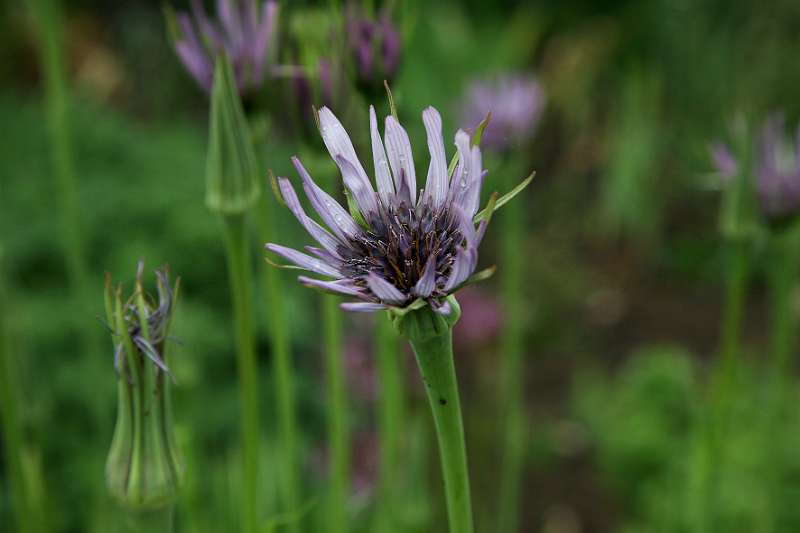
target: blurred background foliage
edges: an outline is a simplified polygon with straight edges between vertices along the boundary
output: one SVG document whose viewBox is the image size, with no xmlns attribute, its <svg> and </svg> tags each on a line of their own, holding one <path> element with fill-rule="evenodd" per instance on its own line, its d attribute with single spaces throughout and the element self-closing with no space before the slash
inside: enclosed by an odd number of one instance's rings
<svg viewBox="0 0 800 533">
<path fill-rule="evenodd" d="M 725 138 L 734 115 L 757 117 L 783 109 L 792 125 L 800 113 L 800 4 L 792 0 L 749 1 L 695 0 L 436 1 L 402 1 L 405 40 L 401 70 L 391 86 L 423 167 L 421 108 L 432 104 L 442 112 L 446 132 L 459 127 L 460 107 L 470 80 L 511 70 L 536 74 L 545 88 L 549 102 L 534 140 L 513 146 L 509 162 L 489 164 L 488 189 L 508 181 L 493 169 L 537 169 L 537 178 L 517 201 L 524 204 L 530 226 L 518 249 L 525 259 L 527 309 L 525 395 L 531 434 L 524 479 L 521 532 L 690 532 L 702 454 L 697 450 L 710 363 L 717 350 L 724 265 L 718 222 L 719 201 L 706 148 L 710 140 Z M 151 268 L 166 262 L 185 282 L 174 333 L 180 341 L 174 360 L 176 412 L 189 475 L 178 518 L 179 531 L 230 531 L 236 522 L 236 396 L 226 275 L 219 223 L 203 206 L 207 98 L 183 71 L 168 42 L 160 1 L 71 0 L 66 6 L 64 31 L 70 93 L 69 108 L 82 227 L 94 291 L 70 292 L 61 247 L 37 56 L 38 37 L 24 4 L 6 1 L 0 11 L 0 240 L 7 298 L 2 307 L 22 410 L 27 475 L 36 480 L 42 518 L 57 532 L 108 531 L 114 511 L 105 494 L 103 470 L 115 410 L 112 353 L 101 322 L 103 270 L 132 281 L 134 261 L 143 257 Z M 800 531 L 800 424 L 796 383 L 779 388 L 763 365 L 769 325 L 759 263 L 746 307 L 744 376 L 736 389 L 731 429 L 725 448 L 717 532 Z M 475 332 L 464 325 L 456 338 L 479 531 L 491 531 L 498 453 L 497 329 Z M 325 462 L 321 359 L 316 342 L 315 299 L 284 277 L 298 380 L 304 476 L 311 488 L 323 483 Z M 355 438 L 355 479 L 351 512 L 359 529 L 366 532 L 375 472 L 373 397 L 362 385 L 373 379 L 366 320 L 348 318 L 347 359 Z M 426 531 L 443 520 L 435 463 L 429 422 L 418 377 L 409 362 L 406 383 L 412 397 L 407 431 L 407 484 L 401 508 L 408 531 Z M 289 157 L 296 152 L 331 185 L 336 177 L 318 139 L 300 140 L 278 115 L 264 125 L 269 151 L 262 155 L 276 174 L 291 176 Z M 326 15 L 329 4 L 295 1 L 283 6 L 283 30 L 325 39 L 307 9 Z M 263 423 L 268 435 L 274 435 L 269 349 L 263 320 L 259 318 Z M 492 281 L 465 294 L 464 323 L 486 311 L 502 321 Z M 367 108 L 350 102 L 342 120 L 363 147 Z M 262 480 L 281 475 L 272 436 L 265 442 Z M 0 530 L 10 519 L 3 465 L 0 469 Z M 281 241 L 299 242 L 298 226 L 280 212 Z M 275 102 L 291 93 L 291 85 L 280 79 L 268 91 Z M 493 265 L 497 236 L 491 230 L 481 263 Z M 275 490 L 265 483 L 264 516 L 274 515 Z M 85 336 L 95 335 L 102 350 L 86 354 Z M 289 64 L 303 54 L 286 45 L 280 57 Z M 385 110 L 382 93 L 369 100 Z"/>
</svg>

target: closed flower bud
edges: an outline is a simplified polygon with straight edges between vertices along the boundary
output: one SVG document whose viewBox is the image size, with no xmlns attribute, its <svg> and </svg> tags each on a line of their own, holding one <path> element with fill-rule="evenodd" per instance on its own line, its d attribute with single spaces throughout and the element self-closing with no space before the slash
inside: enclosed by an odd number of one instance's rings
<svg viewBox="0 0 800 533">
<path fill-rule="evenodd" d="M 132 510 L 155 510 L 170 505 L 176 497 L 182 473 L 182 467 L 174 442 L 169 389 L 170 379 L 165 347 L 179 283 L 171 289 L 166 271 L 156 271 L 158 294 L 157 304 L 142 291 L 141 279 L 143 266 L 140 262 L 134 292 L 127 300 L 122 300 L 121 287 L 112 288 L 110 276 L 106 276 L 105 304 L 114 347 L 114 363 L 118 378 L 118 408 L 116 425 L 106 467 L 107 484 L 112 495 L 125 507 Z"/>
<path fill-rule="evenodd" d="M 258 168 L 249 128 L 237 90 L 232 68 L 225 56 L 220 56 L 217 60 L 211 99 L 209 146 L 207 160 L 207 181 L 206 202 L 209 208 L 223 214 L 240 214 L 244 212 L 256 202 L 260 193 L 258 182 Z"/>
</svg>

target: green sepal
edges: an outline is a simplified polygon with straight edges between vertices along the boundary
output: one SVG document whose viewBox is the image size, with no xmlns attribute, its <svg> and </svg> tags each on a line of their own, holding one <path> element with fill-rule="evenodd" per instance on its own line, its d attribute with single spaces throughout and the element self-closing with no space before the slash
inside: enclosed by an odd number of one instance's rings
<svg viewBox="0 0 800 533">
<path fill-rule="evenodd" d="M 388 81 L 384 80 L 384 85 L 387 95 L 391 115 L 399 122 L 399 119 L 396 107 L 394 98 L 389 85 Z"/>
<path fill-rule="evenodd" d="M 280 205 L 286 207 L 286 203 L 281 194 L 277 180 L 271 168 L 268 172 L 268 179 L 270 186 L 272 192 L 279 204 Z"/>
<path fill-rule="evenodd" d="M 474 222 L 477 223 L 485 219 L 490 220 L 492 213 L 500 208 L 511 200 L 529 185 L 537 173 L 534 171 L 524 180 L 510 191 L 502 196 L 496 199 L 493 205 L 489 204 L 474 217 Z"/>
<path fill-rule="evenodd" d="M 232 67 L 226 56 L 222 55 L 217 58 L 211 98 L 209 141 L 206 170 L 207 180 L 206 203 L 209 208 L 223 214 L 242 214 L 256 203 L 261 191 L 258 182 L 258 165 L 249 127 L 238 92 Z"/>
<path fill-rule="evenodd" d="M 436 312 L 425 302 L 419 299 L 406 308 L 400 309 L 391 308 L 389 314 L 396 331 L 402 336 L 414 342 L 418 342 L 448 334 L 461 316 L 460 306 L 453 295 L 448 295 L 447 300 L 451 307 L 450 314 L 444 315 Z M 422 302 L 422 305 L 416 306 L 417 302 Z"/>
<path fill-rule="evenodd" d="M 348 209 L 355 222 L 365 229 L 369 231 L 370 227 L 364 218 L 358 207 L 358 206 L 349 190 L 344 189 L 344 194 L 346 198 L 348 206 Z"/>
</svg>

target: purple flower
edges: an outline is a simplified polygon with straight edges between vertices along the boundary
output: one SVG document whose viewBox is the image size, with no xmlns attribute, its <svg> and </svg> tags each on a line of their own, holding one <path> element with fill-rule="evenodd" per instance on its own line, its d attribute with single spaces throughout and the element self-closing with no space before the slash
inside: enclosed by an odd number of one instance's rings
<svg viewBox="0 0 800 533">
<path fill-rule="evenodd" d="M 390 17 L 388 11 L 384 10 L 377 20 L 369 18 L 352 5 L 348 11 L 347 24 L 348 44 L 354 59 L 359 82 L 382 88 L 384 80 L 390 81 L 394 78 L 400 62 L 401 52 L 401 38 Z"/>
<path fill-rule="evenodd" d="M 301 283 L 311 287 L 356 298 L 359 302 L 342 304 L 343 309 L 366 312 L 427 304 L 445 315 L 451 309 L 445 298 L 468 281 L 477 264 L 478 247 L 486 229 L 485 216 L 476 229 L 474 221 L 484 175 L 480 149 L 471 145 L 469 136 L 460 129 L 455 136 L 459 162 L 449 174 L 440 114 L 430 106 L 422 113 L 431 158 L 425 188 L 418 196 L 412 150 L 407 133 L 394 116 L 386 117 L 384 140 L 380 137 L 375 110 L 370 106 L 370 127 L 377 188 L 376 193 L 343 126 L 328 108 L 319 111 L 320 130 L 327 149 L 341 171 L 346 189 L 353 202 L 353 216 L 315 183 L 296 156 L 292 161 L 302 179 L 304 190 L 312 205 L 330 230 L 324 228 L 305 213 L 289 180 L 278 178 L 280 192 L 287 205 L 321 247 L 306 247 L 307 254 L 275 244 L 266 247 L 304 269 L 334 281 L 299 276 Z"/>
<path fill-rule="evenodd" d="M 800 211 L 800 127 L 793 141 L 786 133 L 783 114 L 773 114 L 764 122 L 757 142 L 753 168 L 755 179 L 755 188 L 762 212 L 767 218 L 778 219 L 788 217 Z M 724 144 L 714 143 L 710 149 L 714 166 L 724 179 L 729 181 L 737 172 L 738 163 L 728 148 Z"/>
<path fill-rule="evenodd" d="M 256 0 L 217 0 L 217 20 L 210 19 L 206 13 L 201 0 L 191 0 L 191 14 L 182 11 L 176 14 L 177 29 L 174 44 L 176 52 L 185 67 L 202 88 L 209 92 L 212 86 L 215 59 L 218 54 L 226 54 L 233 65 L 238 89 L 242 92 L 252 91 L 261 85 L 267 70 L 268 50 L 276 22 L 278 7 L 276 1 L 268 0 L 259 5 Z"/>
<path fill-rule="evenodd" d="M 473 128 L 491 111 L 492 119 L 483 134 L 482 140 L 486 146 L 496 150 L 508 149 L 512 144 L 525 141 L 533 135 L 546 102 L 545 94 L 537 80 L 531 76 L 506 74 L 492 81 L 481 80 L 475 82 L 469 87 L 463 109 L 463 123 L 466 127 Z"/>
</svg>

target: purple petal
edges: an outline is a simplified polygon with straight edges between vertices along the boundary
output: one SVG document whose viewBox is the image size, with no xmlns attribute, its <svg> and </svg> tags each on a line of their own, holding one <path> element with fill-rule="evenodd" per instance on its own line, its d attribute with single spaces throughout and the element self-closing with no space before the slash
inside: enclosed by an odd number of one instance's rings
<svg viewBox="0 0 800 533">
<path fill-rule="evenodd" d="M 365 295 L 348 279 L 343 279 L 332 281 L 320 280 L 299 275 L 298 280 L 303 285 L 313 288 L 318 288 L 326 291 L 349 296 L 363 297 Z"/>
<path fill-rule="evenodd" d="M 423 274 L 415 285 L 412 291 L 414 294 L 422 298 L 426 298 L 429 297 L 435 288 L 436 276 L 436 259 L 434 255 L 431 255 L 427 261 L 424 269 Z"/>
<path fill-rule="evenodd" d="M 386 118 L 385 129 L 385 144 L 395 183 L 395 188 L 399 194 L 405 184 L 409 192 L 409 197 L 400 200 L 406 200 L 412 205 L 416 203 L 416 178 L 412 151 L 408 135 L 405 130 L 394 117 L 390 115 Z"/>
<path fill-rule="evenodd" d="M 296 250 L 272 243 L 268 243 L 266 246 L 267 249 L 287 259 L 302 268 L 322 275 L 337 278 L 342 277 L 342 273 L 332 266 L 319 259 L 310 256 Z"/>
<path fill-rule="evenodd" d="M 436 210 L 443 204 L 446 198 L 448 189 L 447 163 L 442 134 L 442 122 L 439 113 L 432 106 L 424 110 L 422 115 L 427 135 L 428 146 L 431 158 L 426 184 L 423 196 L 423 202 L 429 202 Z"/>
<path fill-rule="evenodd" d="M 216 53 L 224 49 L 224 41 L 217 26 L 210 20 L 204 8 L 201 0 L 192 0 L 191 5 L 192 13 L 198 25 L 200 31 L 208 46 Z"/>
<path fill-rule="evenodd" d="M 323 220 L 336 235 L 344 242 L 360 233 L 360 228 L 346 210 L 334 199 L 320 188 L 313 180 L 307 171 L 297 157 L 293 157 L 292 161 L 303 182 L 303 187 L 312 205 Z"/>
<path fill-rule="evenodd" d="M 713 163 L 717 171 L 725 181 L 728 181 L 736 174 L 738 165 L 735 159 L 727 146 L 721 143 L 717 142 L 711 145 L 709 149 Z"/>
<path fill-rule="evenodd" d="M 352 143 L 346 131 L 340 122 L 330 110 L 326 107 L 322 107 L 319 111 L 320 131 L 327 149 L 334 160 L 340 155 L 350 162 L 357 170 L 359 178 L 369 185 L 369 179 L 358 158 Z"/>
<path fill-rule="evenodd" d="M 341 171 L 345 185 L 352 194 L 362 214 L 377 213 L 378 209 L 377 197 L 369 182 L 364 183 L 360 178 L 357 170 L 350 161 L 340 155 L 336 157 L 336 161 Z"/>
<path fill-rule="evenodd" d="M 393 285 L 378 275 L 371 271 L 366 278 L 367 284 L 374 295 L 383 302 L 387 302 L 391 304 L 401 304 L 407 300 L 407 296 L 400 291 Z"/>
<path fill-rule="evenodd" d="M 185 41 L 175 43 L 176 53 L 183 64 L 190 74 L 200 86 L 208 92 L 210 92 L 212 87 L 213 81 L 212 67 L 204 51 L 193 46 Z"/>
<path fill-rule="evenodd" d="M 349 302 L 340 304 L 340 307 L 344 310 L 354 312 L 374 312 L 384 310 L 389 308 L 385 305 L 376 303 L 364 302 Z"/>
<path fill-rule="evenodd" d="M 237 57 L 241 54 L 243 39 L 242 25 L 236 0 L 217 0 L 217 14 L 223 26 L 234 56 Z"/>
<path fill-rule="evenodd" d="M 459 248 L 456 253 L 455 259 L 451 269 L 450 275 L 444 288 L 445 291 L 450 291 L 468 279 L 474 270 L 477 263 L 477 250 L 474 248 Z"/>
<path fill-rule="evenodd" d="M 370 106 L 370 129 L 372 145 L 372 149 L 377 188 L 381 200 L 385 206 L 389 205 L 390 199 L 395 190 L 384 146 L 378 128 L 376 114 L 373 106 Z"/>
<path fill-rule="evenodd" d="M 447 316 L 451 313 L 452 309 L 451 305 L 447 300 L 441 303 L 433 302 L 432 301 L 431 306 L 436 313 Z"/>
<path fill-rule="evenodd" d="M 255 34 L 253 56 L 254 78 L 259 81 L 263 78 L 265 64 L 270 40 L 273 34 L 277 18 L 278 9 L 278 5 L 275 1 L 269 0 L 262 4 L 261 19 Z"/>
<path fill-rule="evenodd" d="M 471 219 L 478 210 L 480 198 L 480 190 L 484 174 L 481 170 L 482 163 L 480 149 L 476 146 L 472 147 L 469 136 L 460 129 L 456 134 L 455 142 L 459 155 L 459 161 L 451 181 L 449 194 L 452 204 L 460 206 Z"/>
<path fill-rule="evenodd" d="M 282 196 L 288 207 L 312 237 L 330 253 L 338 258 L 338 249 L 341 243 L 314 220 L 307 216 L 301 205 L 296 193 L 290 182 L 285 178 L 278 178 L 279 188 Z"/>
</svg>

